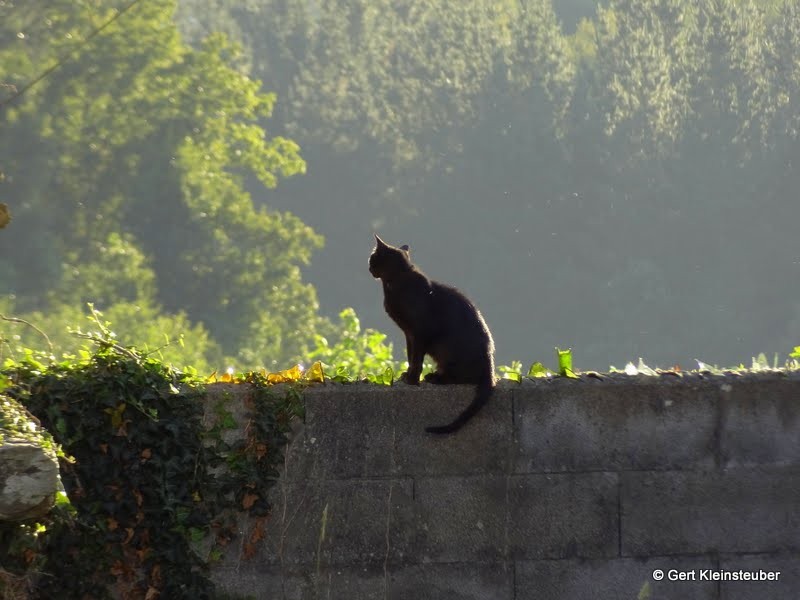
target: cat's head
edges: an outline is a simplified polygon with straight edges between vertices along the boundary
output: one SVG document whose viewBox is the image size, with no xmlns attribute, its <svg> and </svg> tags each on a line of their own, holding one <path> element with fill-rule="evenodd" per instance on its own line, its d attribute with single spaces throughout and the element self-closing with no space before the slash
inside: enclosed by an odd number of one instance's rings
<svg viewBox="0 0 800 600">
<path fill-rule="evenodd" d="M 385 243 L 375 234 L 376 246 L 369 258 L 369 271 L 376 278 L 386 278 L 411 269 L 411 262 L 409 256 L 409 248 L 407 244 L 400 247 L 395 247 Z"/>
</svg>

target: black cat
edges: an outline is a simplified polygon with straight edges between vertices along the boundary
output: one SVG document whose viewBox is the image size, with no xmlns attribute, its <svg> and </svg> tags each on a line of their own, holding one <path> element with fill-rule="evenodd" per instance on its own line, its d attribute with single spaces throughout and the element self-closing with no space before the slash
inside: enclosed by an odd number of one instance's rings
<svg viewBox="0 0 800 600">
<path fill-rule="evenodd" d="M 406 335 L 408 371 L 401 376 L 401 380 L 413 385 L 418 385 L 425 353 L 436 361 L 437 371 L 424 377 L 427 382 L 445 384 L 477 384 L 476 396 L 468 407 L 449 425 L 428 427 L 426 431 L 433 433 L 451 433 L 457 431 L 475 415 L 491 396 L 494 386 L 494 344 L 489 329 L 477 308 L 457 289 L 431 280 L 411 262 L 407 245 L 397 248 L 385 243 L 376 235 L 377 246 L 369 258 L 369 270 L 374 277 L 382 279 L 385 310 Z"/>
</svg>

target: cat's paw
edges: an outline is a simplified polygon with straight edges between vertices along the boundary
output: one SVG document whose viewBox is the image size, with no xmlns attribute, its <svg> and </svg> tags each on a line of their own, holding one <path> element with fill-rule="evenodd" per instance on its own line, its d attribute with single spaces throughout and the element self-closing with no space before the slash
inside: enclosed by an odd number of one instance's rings
<svg viewBox="0 0 800 600">
<path fill-rule="evenodd" d="M 404 383 L 411 385 L 419 385 L 419 376 L 414 377 L 410 376 L 408 372 L 405 372 L 400 375 L 399 380 Z"/>
<path fill-rule="evenodd" d="M 431 372 L 426 374 L 424 378 L 425 382 L 435 384 L 439 384 L 443 382 L 442 377 L 439 373 L 435 372 Z"/>
</svg>

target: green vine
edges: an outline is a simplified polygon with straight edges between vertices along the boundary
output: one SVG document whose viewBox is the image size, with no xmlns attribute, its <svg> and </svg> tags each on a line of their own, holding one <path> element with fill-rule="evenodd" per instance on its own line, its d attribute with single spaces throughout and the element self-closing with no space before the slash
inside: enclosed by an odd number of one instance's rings
<svg viewBox="0 0 800 600">
<path fill-rule="evenodd" d="M 128 598 L 132 599 L 215 598 L 208 568 L 235 534 L 237 518 L 243 511 L 256 518 L 243 547 L 245 554 L 252 553 L 270 509 L 266 494 L 276 480 L 292 418 L 303 414 L 298 383 L 276 392 L 259 373 L 247 375 L 251 391 L 247 394 L 244 433 L 232 440 L 227 432 L 241 428 L 223 401 L 204 413 L 205 384 L 194 376 L 170 368 L 132 348 L 120 345 L 100 322 L 100 332 L 85 336 L 96 345 L 92 352 L 53 364 L 31 353 L 5 365 L 6 394 L 22 403 L 42 424 L 60 446 L 61 475 L 66 493 L 48 517 L 32 522 L 0 525 L 0 598 Z"/>
</svg>

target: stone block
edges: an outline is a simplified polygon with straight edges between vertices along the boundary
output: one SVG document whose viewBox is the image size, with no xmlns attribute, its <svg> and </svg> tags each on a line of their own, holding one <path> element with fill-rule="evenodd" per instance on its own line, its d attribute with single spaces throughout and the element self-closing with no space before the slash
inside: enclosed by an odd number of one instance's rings
<svg viewBox="0 0 800 600">
<path fill-rule="evenodd" d="M 720 444 L 722 465 L 727 466 L 786 465 L 800 464 L 800 390 L 800 381 L 781 379 L 749 379 L 733 384 L 723 384 Z"/>
<path fill-rule="evenodd" d="M 605 600 L 634 600 L 638 598 L 650 600 L 717 600 L 717 583 L 698 581 L 669 581 L 669 573 L 694 573 L 696 578 L 700 569 L 710 569 L 715 565 L 708 557 L 658 557 L 645 560 L 628 559 L 556 560 L 523 561 L 516 564 L 516 600 L 584 600 L 589 597 Z M 664 578 L 658 582 L 652 575 L 657 570 L 664 572 Z"/>
<path fill-rule="evenodd" d="M 498 387 L 488 405 L 456 435 L 438 436 L 424 432 L 426 426 L 450 422 L 468 405 L 475 393 L 474 386 L 439 386 L 428 384 L 413 386 L 398 383 L 393 386 L 356 385 L 318 386 L 306 391 L 306 424 L 289 447 L 285 472 L 288 479 L 367 477 L 388 477 L 421 475 L 492 474 L 508 472 L 512 444 L 511 423 L 511 392 Z"/>
<path fill-rule="evenodd" d="M 796 468 L 743 468 L 724 471 L 696 472 L 631 472 L 622 474 L 621 510 L 622 554 L 628 556 L 717 552 L 772 552 L 795 548 L 800 537 L 800 471 Z"/>
<path fill-rule="evenodd" d="M 618 550 L 618 495 L 616 474 L 591 473 L 585 474 L 536 475 L 503 477 L 461 477 L 420 479 L 416 481 L 415 494 L 418 528 L 415 556 L 422 562 L 498 562 L 513 557 L 525 558 L 591 556 L 614 556 Z"/>
<path fill-rule="evenodd" d="M 761 600 L 767 598 L 771 600 L 797 600 L 800 596 L 800 551 L 789 554 L 767 555 L 732 555 L 723 556 L 720 561 L 720 567 L 721 571 L 736 572 L 745 571 L 751 573 L 759 579 L 763 577 L 762 573 L 776 573 L 777 580 L 735 581 L 720 581 L 720 600 Z"/>
<path fill-rule="evenodd" d="M 415 562 L 495 562 L 504 560 L 509 555 L 509 536 L 507 516 L 508 477 L 443 477 L 418 479 L 415 483 L 416 539 L 414 550 Z"/>
<path fill-rule="evenodd" d="M 515 473 L 607 470 L 682 469 L 714 468 L 715 463 L 715 432 L 717 423 L 716 404 L 719 387 L 707 384 L 682 385 L 678 382 L 657 380 L 650 383 L 610 383 L 587 380 L 567 386 L 523 385 L 514 396 L 516 438 Z"/>
<path fill-rule="evenodd" d="M 273 508 L 256 562 L 262 564 L 307 565 L 324 567 L 346 565 L 355 566 L 402 562 L 413 550 L 414 520 L 412 481 L 406 480 L 368 480 L 351 479 L 338 481 L 312 480 L 305 482 L 279 482 L 271 496 Z"/>
<path fill-rule="evenodd" d="M 592 557 L 610 557 L 618 555 L 618 476 L 614 473 L 555 474 L 514 476 L 509 479 L 508 497 L 509 513 L 509 534 L 512 556 L 518 559 Z"/>
<path fill-rule="evenodd" d="M 475 386 L 429 386 L 424 387 L 414 402 L 405 408 L 406 412 L 397 420 L 396 463 L 398 474 L 406 476 L 465 475 L 495 475 L 509 473 L 513 446 L 512 421 L 512 391 L 507 387 L 499 385 L 488 402 L 479 413 L 458 432 L 450 435 L 434 435 L 424 431 L 426 426 L 447 424 L 452 421 L 469 405 L 475 394 Z"/>
<path fill-rule="evenodd" d="M 243 574 L 233 569 L 217 570 L 213 579 L 221 591 L 239 596 L 273 600 L 316 600 L 323 599 L 372 600 L 376 599 L 397 600 L 509 600 L 513 600 L 513 573 L 511 567 L 503 564 L 454 564 L 413 565 L 384 568 L 380 566 L 356 568 L 350 567 L 328 568 L 293 568 L 267 567 Z"/>
</svg>

